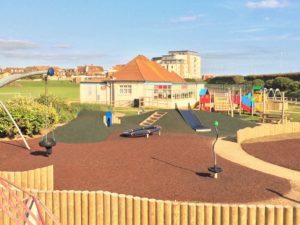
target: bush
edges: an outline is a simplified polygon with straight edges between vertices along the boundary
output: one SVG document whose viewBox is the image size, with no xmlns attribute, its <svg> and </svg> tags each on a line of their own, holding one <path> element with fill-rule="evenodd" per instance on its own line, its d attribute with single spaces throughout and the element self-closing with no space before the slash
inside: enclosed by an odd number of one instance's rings
<svg viewBox="0 0 300 225">
<path fill-rule="evenodd" d="M 53 107 L 57 112 L 59 116 L 59 122 L 62 123 L 68 122 L 76 117 L 78 113 L 78 109 L 69 105 L 61 98 L 53 95 L 49 95 L 46 97 L 45 95 L 41 95 L 41 96 L 35 99 L 35 101 L 42 105 L 49 106 Z"/>
<path fill-rule="evenodd" d="M 23 134 L 31 136 L 40 133 L 41 129 L 50 127 L 54 124 L 58 122 L 58 115 L 56 111 L 53 107 L 47 107 L 35 101 L 31 98 L 20 97 L 16 97 L 6 102 L 5 104 L 14 119 L 19 127 Z M 0 137 L 8 137 L 12 138 L 18 133 L 16 128 L 14 126 L 9 117 L 3 109 L 0 110 Z"/>
</svg>

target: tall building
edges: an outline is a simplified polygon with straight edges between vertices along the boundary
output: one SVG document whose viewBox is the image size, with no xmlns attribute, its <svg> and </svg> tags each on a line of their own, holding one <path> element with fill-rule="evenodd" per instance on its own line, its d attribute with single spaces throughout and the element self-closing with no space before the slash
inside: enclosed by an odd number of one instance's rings
<svg viewBox="0 0 300 225">
<path fill-rule="evenodd" d="M 193 51 L 185 50 L 181 51 L 170 51 L 169 50 L 168 55 L 164 55 L 161 57 L 155 57 L 151 59 L 156 62 L 162 66 L 166 69 L 171 72 L 174 72 L 181 76 L 182 78 L 187 79 L 185 78 L 192 79 L 201 79 L 201 59 L 198 53 Z"/>
</svg>

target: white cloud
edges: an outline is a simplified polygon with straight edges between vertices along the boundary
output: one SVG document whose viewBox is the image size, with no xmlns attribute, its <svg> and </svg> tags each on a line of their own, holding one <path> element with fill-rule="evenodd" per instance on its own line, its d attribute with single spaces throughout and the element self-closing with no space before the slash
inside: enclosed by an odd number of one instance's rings
<svg viewBox="0 0 300 225">
<path fill-rule="evenodd" d="M 266 30 L 262 28 L 250 28 L 248 29 L 244 29 L 236 31 L 238 33 L 255 33 L 260 32 Z"/>
<path fill-rule="evenodd" d="M 247 8 L 254 9 L 269 9 L 282 8 L 287 6 L 287 1 L 283 0 L 261 0 L 257 1 L 247 1 L 246 6 Z"/>
<path fill-rule="evenodd" d="M 0 50 L 4 50 L 8 51 L 12 50 L 27 49 L 31 49 L 38 48 L 38 45 L 30 41 L 23 40 L 7 39 L 1 39 L 0 37 Z"/>
<path fill-rule="evenodd" d="M 191 15 L 189 16 L 183 16 L 176 18 L 172 20 L 171 21 L 171 22 L 176 23 L 189 22 L 193 22 L 198 20 L 202 17 L 204 16 L 202 15 Z"/>
<path fill-rule="evenodd" d="M 52 47 L 56 48 L 65 49 L 71 48 L 71 45 L 67 44 L 57 44 Z"/>
<path fill-rule="evenodd" d="M 12 58 L 26 60 L 44 60 L 49 61 L 47 60 L 58 61 L 72 61 L 85 60 L 98 59 L 102 59 L 110 56 L 104 55 L 106 54 L 88 53 L 57 53 L 37 52 L 30 52 L 10 51 L 5 51 L 0 53 L 0 55 L 4 56 L 6 58 Z"/>
</svg>

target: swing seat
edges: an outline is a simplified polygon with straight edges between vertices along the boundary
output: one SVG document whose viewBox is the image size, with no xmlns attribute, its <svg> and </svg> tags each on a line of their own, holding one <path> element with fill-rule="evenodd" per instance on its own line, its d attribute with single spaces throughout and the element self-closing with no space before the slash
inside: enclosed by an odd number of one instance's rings
<svg viewBox="0 0 300 225">
<path fill-rule="evenodd" d="M 52 147 L 56 145 L 56 143 L 55 139 L 51 138 L 46 138 L 48 139 L 43 138 L 39 143 L 39 146 L 42 147 L 46 148 L 47 153 L 50 154 L 52 153 Z"/>
</svg>

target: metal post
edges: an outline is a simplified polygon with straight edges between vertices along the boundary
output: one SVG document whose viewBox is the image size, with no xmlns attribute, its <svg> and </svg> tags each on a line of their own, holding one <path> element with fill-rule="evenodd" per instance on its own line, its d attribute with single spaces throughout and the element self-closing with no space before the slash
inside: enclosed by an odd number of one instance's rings
<svg viewBox="0 0 300 225">
<path fill-rule="evenodd" d="M 24 143 L 27 149 L 30 150 L 30 148 L 27 142 L 22 133 L 17 124 L 8 110 L 2 101 L 0 101 L 0 103 L 2 107 L 8 115 L 11 120 L 16 128 L 17 128 L 17 130 L 20 135 L 21 136 Z"/>
<path fill-rule="evenodd" d="M 284 107 L 285 101 L 285 92 L 282 92 L 282 124 L 286 122 L 284 120 L 285 118 L 285 105 Z"/>
</svg>

